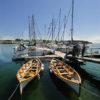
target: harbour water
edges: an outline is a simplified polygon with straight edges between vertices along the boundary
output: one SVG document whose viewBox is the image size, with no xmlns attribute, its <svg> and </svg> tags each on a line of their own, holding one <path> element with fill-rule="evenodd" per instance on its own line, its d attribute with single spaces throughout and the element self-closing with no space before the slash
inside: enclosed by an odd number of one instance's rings
<svg viewBox="0 0 100 100">
<path fill-rule="evenodd" d="M 94 43 L 92 44 L 87 45 L 90 47 L 87 49 L 87 53 L 92 53 L 90 52 L 100 54 L 100 43 Z"/>
<path fill-rule="evenodd" d="M 77 96 L 67 85 L 62 83 L 61 81 L 50 74 L 49 71 L 48 66 L 49 68 L 49 63 L 47 60 L 43 61 L 43 62 L 45 66 L 43 67 L 45 67 L 44 71 L 41 75 L 40 79 L 37 78 L 32 81 L 25 89 L 23 95 L 21 96 L 19 92 L 19 87 L 16 92 L 12 98 L 11 100 L 100 100 L 100 64 L 93 63 L 91 62 L 85 62 L 85 65 L 82 65 L 81 68 L 87 73 L 84 73 L 84 76 L 81 76 L 82 80 L 81 91 L 80 96 Z M 16 74 L 18 70 L 24 62 L 13 62 L 12 59 L 14 45 L 10 44 L 9 45 L 5 44 L 6 45 L 0 44 L 0 100 L 8 100 L 8 99 L 16 87 L 18 83 L 17 79 L 16 78 Z"/>
</svg>

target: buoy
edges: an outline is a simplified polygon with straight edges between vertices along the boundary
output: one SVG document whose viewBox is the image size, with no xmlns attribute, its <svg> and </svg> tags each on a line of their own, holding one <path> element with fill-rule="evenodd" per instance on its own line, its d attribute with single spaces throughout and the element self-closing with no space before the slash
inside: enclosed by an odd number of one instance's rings
<svg viewBox="0 0 100 100">
<path fill-rule="evenodd" d="M 42 71 L 44 70 L 44 67 L 41 67 Z"/>
<path fill-rule="evenodd" d="M 52 70 L 50 68 L 50 73 L 52 73 Z"/>
<path fill-rule="evenodd" d="M 41 66 L 42 72 L 44 69 L 44 64 L 42 64 L 42 68 Z"/>
</svg>

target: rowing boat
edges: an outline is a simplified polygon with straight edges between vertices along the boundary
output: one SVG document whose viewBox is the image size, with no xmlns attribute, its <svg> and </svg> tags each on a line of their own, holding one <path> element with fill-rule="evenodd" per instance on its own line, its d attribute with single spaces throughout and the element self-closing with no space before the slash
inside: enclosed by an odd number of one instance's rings
<svg viewBox="0 0 100 100">
<path fill-rule="evenodd" d="M 43 69 L 43 65 L 40 60 L 39 58 L 35 58 L 28 61 L 28 62 L 22 65 L 22 66 L 18 71 L 16 75 L 17 78 L 20 84 L 20 94 L 22 94 L 23 90 L 28 83 L 37 76 L 39 76 L 40 73 Z"/>
<path fill-rule="evenodd" d="M 63 61 L 56 59 L 52 59 L 50 63 L 50 67 L 49 68 L 51 73 L 52 73 L 64 82 L 69 86 L 78 94 L 80 93 L 80 89 L 81 81 L 80 75 L 70 66 L 69 65 L 64 63 Z"/>
</svg>

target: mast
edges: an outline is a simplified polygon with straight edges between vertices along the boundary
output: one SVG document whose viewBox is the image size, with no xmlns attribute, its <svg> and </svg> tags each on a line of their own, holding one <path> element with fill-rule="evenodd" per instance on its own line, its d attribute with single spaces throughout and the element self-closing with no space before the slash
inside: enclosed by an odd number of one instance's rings
<svg viewBox="0 0 100 100">
<path fill-rule="evenodd" d="M 31 41 L 31 37 L 30 28 L 30 17 L 28 15 L 29 24 L 28 22 L 29 32 L 29 41 Z"/>
<path fill-rule="evenodd" d="M 61 39 L 62 42 L 64 40 L 65 30 L 67 22 L 66 21 L 66 15 L 64 18 L 64 24 L 63 29 L 64 27 Z"/>
<path fill-rule="evenodd" d="M 72 0 L 72 8 L 71 21 L 71 43 L 73 43 L 73 17 L 74 13 L 73 15 L 74 11 L 74 0 Z"/>
<path fill-rule="evenodd" d="M 35 27 L 34 15 L 32 15 L 32 24 L 31 22 L 32 26 L 31 29 L 32 27 L 32 40 L 36 41 L 34 40 L 36 40 Z"/>
<path fill-rule="evenodd" d="M 52 31 L 51 35 L 52 33 L 51 40 L 52 38 L 52 42 L 53 44 L 54 36 L 54 19 L 52 17 L 52 26 L 51 33 Z"/>
<path fill-rule="evenodd" d="M 61 9 L 60 7 L 59 17 L 59 21 L 58 32 L 58 43 L 59 41 L 59 36 L 61 25 L 60 26 L 61 14 Z"/>
</svg>

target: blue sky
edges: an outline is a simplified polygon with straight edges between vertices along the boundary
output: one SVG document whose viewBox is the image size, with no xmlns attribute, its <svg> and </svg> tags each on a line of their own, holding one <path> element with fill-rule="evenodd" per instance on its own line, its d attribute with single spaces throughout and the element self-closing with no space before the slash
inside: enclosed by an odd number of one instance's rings
<svg viewBox="0 0 100 100">
<path fill-rule="evenodd" d="M 67 15 L 70 7 L 71 5 L 71 0 L 0 0 L 0 39 L 4 39 L 8 38 L 10 39 L 18 37 L 22 37 L 22 36 L 26 38 L 28 35 L 28 16 L 31 16 L 33 13 L 35 17 L 35 19 L 41 34 L 45 37 L 46 35 L 44 32 L 44 25 L 48 26 L 50 22 L 52 17 L 57 18 L 59 13 L 59 10 L 61 7 L 62 11 L 62 17 L 61 17 L 63 20 L 64 15 Z M 96 42 L 100 42 L 100 0 L 75 0 L 74 20 L 74 39 L 90 40 L 91 41 Z M 70 22 L 69 20 L 68 31 L 65 36 L 66 41 L 67 40 L 70 39 Z"/>
</svg>

